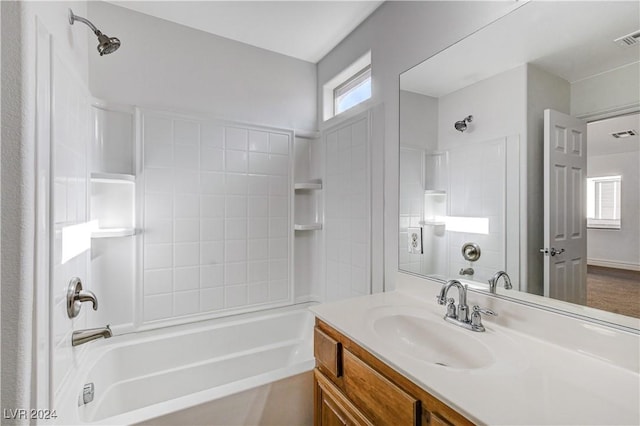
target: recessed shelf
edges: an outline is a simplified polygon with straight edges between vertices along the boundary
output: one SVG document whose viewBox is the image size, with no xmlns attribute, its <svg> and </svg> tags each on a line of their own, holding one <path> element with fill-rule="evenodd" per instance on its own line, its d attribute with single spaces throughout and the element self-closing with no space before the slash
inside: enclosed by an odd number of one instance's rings
<svg viewBox="0 0 640 426">
<path fill-rule="evenodd" d="M 294 230 L 299 231 L 306 231 L 321 230 L 322 228 L 322 223 L 313 223 L 311 224 L 295 224 L 294 226 Z"/>
<path fill-rule="evenodd" d="M 421 221 L 418 223 L 422 226 L 445 226 L 446 223 L 442 221 Z"/>
<path fill-rule="evenodd" d="M 446 195 L 446 191 L 442 190 L 426 190 L 424 191 L 425 195 Z"/>
<path fill-rule="evenodd" d="M 300 183 L 295 183 L 294 185 L 294 189 L 297 190 L 318 190 L 322 189 L 322 183 L 320 182 L 302 182 Z"/>
<path fill-rule="evenodd" d="M 99 173 L 95 172 L 91 174 L 91 178 L 92 182 L 105 183 L 128 183 L 132 184 L 135 183 L 135 176 L 130 174 L 110 173 Z"/>
<path fill-rule="evenodd" d="M 91 238 L 108 238 L 123 237 L 132 236 L 136 234 L 136 230 L 133 228 L 105 228 L 101 229 L 94 230 L 91 234 Z"/>
</svg>

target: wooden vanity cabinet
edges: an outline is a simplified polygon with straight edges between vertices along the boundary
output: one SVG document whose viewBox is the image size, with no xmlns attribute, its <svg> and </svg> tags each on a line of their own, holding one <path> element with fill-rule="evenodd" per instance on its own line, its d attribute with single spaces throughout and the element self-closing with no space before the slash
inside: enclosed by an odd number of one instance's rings
<svg viewBox="0 0 640 426">
<path fill-rule="evenodd" d="M 317 319 L 314 334 L 314 353 L 316 360 L 316 368 L 314 372 L 314 426 L 350 425 L 430 426 L 473 425 L 470 421 L 418 386 L 321 320 Z"/>
</svg>

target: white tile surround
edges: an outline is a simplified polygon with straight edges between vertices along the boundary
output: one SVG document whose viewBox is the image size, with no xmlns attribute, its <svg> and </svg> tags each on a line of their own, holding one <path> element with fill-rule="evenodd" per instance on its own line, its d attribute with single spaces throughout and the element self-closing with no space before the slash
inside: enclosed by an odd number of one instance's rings
<svg viewBox="0 0 640 426">
<path fill-rule="evenodd" d="M 475 272 L 473 280 L 485 282 L 498 270 L 506 270 L 506 238 L 505 231 L 506 186 L 505 182 L 506 166 L 505 138 L 496 138 L 459 147 L 455 147 L 433 154 L 426 154 L 425 150 L 409 147 L 400 147 L 400 192 L 399 213 L 400 217 L 399 244 L 399 269 L 425 275 L 458 277 L 460 269 L 472 266 Z M 423 255 L 408 252 L 408 227 L 419 227 L 423 217 L 425 206 L 425 189 L 438 189 L 446 192 L 443 196 L 447 215 L 457 217 L 481 217 L 489 219 L 489 235 L 471 233 L 446 231 L 433 226 L 423 226 Z M 460 250 L 466 242 L 476 242 L 481 248 L 481 259 L 472 263 L 464 260 Z M 425 176 L 425 157 L 441 156 L 441 168 L 430 164 L 427 168 L 439 176 Z"/>
<path fill-rule="evenodd" d="M 448 246 L 449 254 L 448 270 L 445 275 L 452 277 L 459 276 L 459 270 L 471 266 L 474 270 L 473 280 L 485 282 L 498 270 L 506 270 L 505 208 L 506 168 L 505 138 L 498 138 L 449 149 L 449 215 L 459 217 L 481 217 L 489 219 L 489 235 L 458 232 L 449 232 Z M 481 258 L 471 264 L 462 257 L 461 248 L 467 242 L 477 243 L 481 248 Z"/>
<path fill-rule="evenodd" d="M 253 307 L 289 303 L 293 296 L 290 257 L 292 230 L 291 219 L 292 187 L 291 168 L 292 134 L 286 131 L 162 113 L 143 111 L 141 115 L 143 158 L 142 186 L 143 270 L 143 323 L 221 312 L 229 313 Z"/>
<path fill-rule="evenodd" d="M 369 294 L 371 290 L 371 279 L 370 264 L 371 260 L 370 225 L 370 196 L 371 188 L 369 170 L 369 115 L 365 113 L 323 132 L 325 145 L 325 208 L 326 288 L 325 301 L 348 297 Z"/>
</svg>

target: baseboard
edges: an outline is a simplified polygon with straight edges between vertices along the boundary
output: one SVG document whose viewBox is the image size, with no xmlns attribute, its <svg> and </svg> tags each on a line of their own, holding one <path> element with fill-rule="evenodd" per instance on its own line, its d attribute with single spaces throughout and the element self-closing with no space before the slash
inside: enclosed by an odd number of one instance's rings
<svg viewBox="0 0 640 426">
<path fill-rule="evenodd" d="M 599 259 L 591 259 L 587 259 L 587 264 L 593 266 L 597 266 L 611 268 L 629 270 L 636 271 L 640 271 L 640 264 L 637 264 L 625 262 L 621 262 L 609 260 Z"/>
</svg>

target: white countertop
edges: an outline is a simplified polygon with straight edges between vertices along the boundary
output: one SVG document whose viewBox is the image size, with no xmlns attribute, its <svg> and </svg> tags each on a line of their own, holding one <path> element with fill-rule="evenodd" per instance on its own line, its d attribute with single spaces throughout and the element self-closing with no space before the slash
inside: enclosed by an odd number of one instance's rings
<svg viewBox="0 0 640 426">
<path fill-rule="evenodd" d="M 445 307 L 437 305 L 434 294 L 429 300 L 406 289 L 317 305 L 310 308 L 315 315 L 351 339 L 426 390 L 477 424 L 508 425 L 522 424 L 533 425 L 605 425 L 640 424 L 640 376 L 637 370 L 618 367 L 605 360 L 499 325 L 486 318 L 482 319 L 487 332 L 473 332 L 444 321 Z M 399 346 L 382 337 L 372 325 L 372 312 L 390 308 L 404 312 L 420 312 L 430 320 L 439 321 L 444 329 L 449 328 L 454 341 L 459 332 L 469 333 L 474 344 L 479 343 L 491 351 L 495 361 L 481 368 L 461 369 L 443 367 L 419 358 L 414 351 L 399 350 Z M 459 350 L 466 351 L 461 343 Z M 451 296 L 458 292 L 452 289 Z"/>
</svg>

